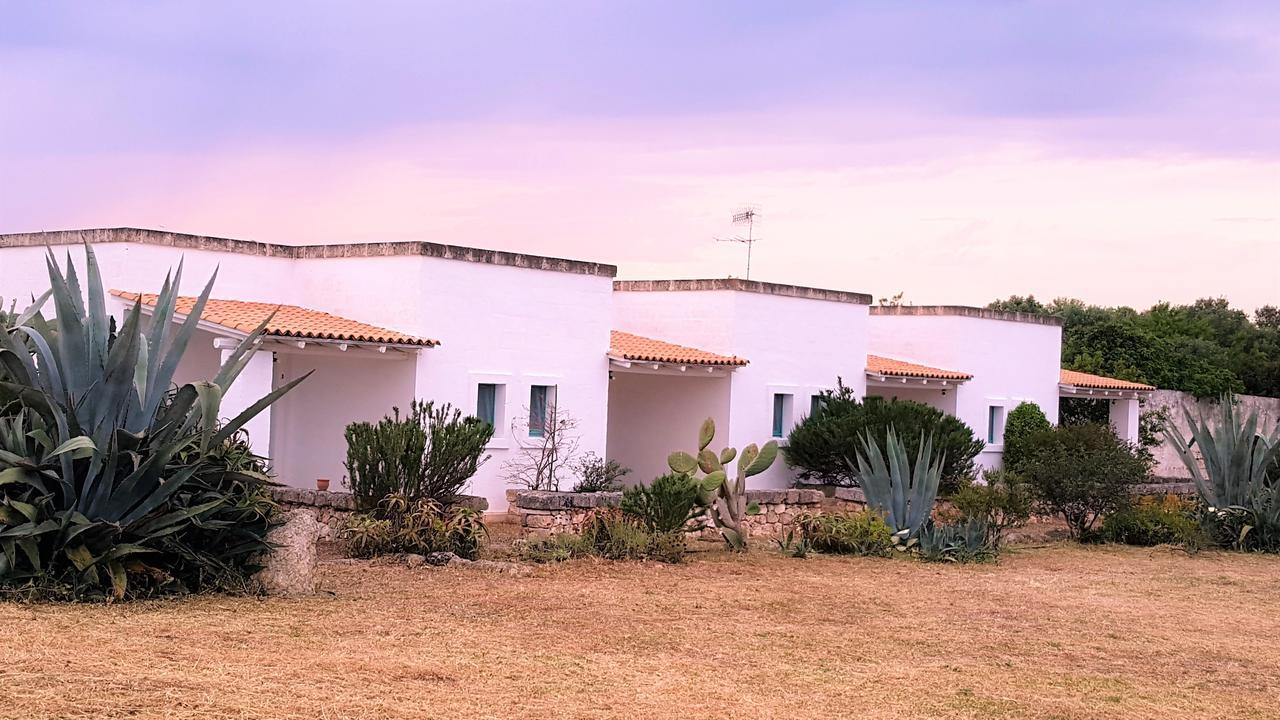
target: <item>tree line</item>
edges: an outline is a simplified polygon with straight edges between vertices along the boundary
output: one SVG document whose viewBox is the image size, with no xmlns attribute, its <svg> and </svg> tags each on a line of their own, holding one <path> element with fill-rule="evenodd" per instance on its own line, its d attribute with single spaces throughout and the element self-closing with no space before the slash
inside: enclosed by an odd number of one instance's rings
<svg viewBox="0 0 1280 720">
<path fill-rule="evenodd" d="M 1189 305 L 1157 304 L 1142 312 L 1128 307 L 1101 307 L 1065 297 L 1044 304 L 1032 296 L 1014 296 L 988 304 L 988 309 L 1058 316 L 1063 319 L 1062 367 L 1069 369 L 1154 385 L 1160 388 L 1187 392 L 1199 397 L 1215 397 L 1228 392 L 1280 398 L 1280 307 L 1269 305 L 1257 309 L 1252 317 L 1242 310 L 1232 308 L 1225 298 L 1202 298 Z"/>
</svg>

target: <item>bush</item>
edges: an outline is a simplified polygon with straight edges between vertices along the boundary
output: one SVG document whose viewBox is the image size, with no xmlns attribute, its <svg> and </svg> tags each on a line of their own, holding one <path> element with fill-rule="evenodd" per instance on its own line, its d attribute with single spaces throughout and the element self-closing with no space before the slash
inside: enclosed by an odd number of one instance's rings
<svg viewBox="0 0 1280 720">
<path fill-rule="evenodd" d="M 1129 507 L 1131 487 L 1148 479 L 1151 466 L 1149 459 L 1136 447 L 1119 439 L 1109 426 L 1093 424 L 1056 427 L 1036 433 L 1028 439 L 1028 450 L 1023 469 L 1036 503 L 1043 512 L 1060 516 L 1066 521 L 1070 535 L 1076 539 L 1084 538 L 1093 530 L 1100 517 Z"/>
<path fill-rule="evenodd" d="M 812 514 L 799 516 L 795 522 L 802 539 L 814 551 L 842 554 L 881 556 L 888 555 L 894 544 L 893 531 L 880 514 L 870 510 L 853 512 Z"/>
<path fill-rule="evenodd" d="M 1195 550 L 1208 542 L 1205 532 L 1201 529 L 1198 517 L 1198 504 L 1170 495 L 1159 499 L 1147 497 L 1141 499 L 1130 507 L 1108 515 L 1102 522 L 1101 537 L 1104 541 L 1139 546 L 1150 546 L 1166 544 L 1180 545 Z"/>
<path fill-rule="evenodd" d="M 1032 402 L 1025 401 L 1018 404 L 1007 416 L 1004 434 L 1002 459 L 1004 468 L 1015 471 L 1019 470 L 1026 456 L 1029 438 L 1039 432 L 1049 429 L 1052 425 L 1039 406 Z"/>
<path fill-rule="evenodd" d="M 950 498 L 951 503 L 965 520 L 982 520 L 986 524 L 989 544 L 998 551 L 1003 542 L 1006 530 L 1024 526 L 1032 515 L 1032 491 L 1025 479 L 1017 473 L 1007 470 L 987 470 L 983 476 L 984 484 L 968 481 Z"/>
<path fill-rule="evenodd" d="M 412 500 L 427 499 L 442 505 L 452 504 L 487 458 L 483 453 L 494 432 L 491 425 L 475 417 L 463 417 L 461 411 L 446 403 L 437 409 L 431 401 L 423 403 L 414 399 L 406 416 L 401 418 L 399 408 L 377 423 L 357 422 L 346 427 L 348 486 L 354 496 L 358 509 L 368 511 L 375 509 L 385 498 L 398 495 Z"/>
<path fill-rule="evenodd" d="M 7 314 L 0 341 L 0 589 L 27 598 L 89 599 L 134 597 L 185 592 L 246 590 L 258 556 L 269 548 L 265 541 L 272 512 L 264 463 L 249 452 L 240 429 L 256 410 L 219 425 L 221 400 L 261 332 L 252 332 L 230 355 L 215 378 L 176 387 L 171 383 L 213 285 L 208 283 L 184 322 L 175 324 L 173 307 L 182 271 L 166 279 L 151 316 L 144 319 L 140 302 L 135 302 L 119 326 L 106 312 L 106 299 L 94 252 L 86 245 L 86 297 L 68 257 L 66 275 L 51 257 L 48 270 L 52 290 L 15 318 Z M 252 407 L 261 410 L 301 381 L 297 379 L 272 392 Z M 52 297 L 56 319 L 45 320 L 41 307 Z"/>
<path fill-rule="evenodd" d="M 903 440 L 910 457 L 915 458 L 923 437 L 932 437 L 935 450 L 945 453 L 941 488 L 944 493 L 953 492 L 965 477 L 972 476 L 975 469 L 974 459 L 984 447 L 971 428 L 957 418 L 922 403 L 870 397 L 859 403 L 851 389 L 840 382 L 836 390 L 823 392 L 822 408 L 802 421 L 788 435 L 785 451 L 786 462 L 804 479 L 840 485 L 857 485 L 858 481 L 853 465 L 860 439 L 866 432 L 879 440 L 882 452 L 886 450 L 883 443 L 889 427 L 894 427 Z"/>
<path fill-rule="evenodd" d="M 683 530 L 690 520 L 701 514 L 698 482 L 686 475 L 672 473 L 656 477 L 650 485 L 639 485 L 625 489 L 621 502 L 621 511 L 652 531 L 659 533 L 669 533 Z"/>
<path fill-rule="evenodd" d="M 954 523 L 941 523 L 929 521 L 919 534 L 918 553 L 921 559 L 931 562 L 969 563 L 994 561 L 998 554 L 997 548 L 990 542 L 990 532 L 986 520 L 980 517 L 975 517 Z"/>
<path fill-rule="evenodd" d="M 387 554 L 410 553 L 423 555 L 434 552 L 451 552 L 461 557 L 472 559 L 477 557 L 481 543 L 487 532 L 480 513 L 465 507 L 446 508 L 429 499 L 413 500 L 402 495 L 395 495 L 385 498 L 372 513 L 356 513 L 349 518 L 338 535 L 348 557 L 367 558 Z"/>
<path fill-rule="evenodd" d="M 654 532 L 632 517 L 614 509 L 602 509 L 596 511 L 584 525 L 580 535 L 562 534 L 525 544 L 521 551 L 521 558 L 534 562 L 555 562 L 584 557 L 596 557 L 612 560 L 654 560 L 667 563 L 682 563 L 686 548 L 684 531 Z"/>
<path fill-rule="evenodd" d="M 593 452 L 588 452 L 573 463 L 573 470 L 580 479 L 573 488 L 573 492 L 585 493 L 590 492 L 608 492 L 620 489 L 622 478 L 630 473 L 630 469 L 623 466 L 615 460 L 605 460 Z"/>
</svg>

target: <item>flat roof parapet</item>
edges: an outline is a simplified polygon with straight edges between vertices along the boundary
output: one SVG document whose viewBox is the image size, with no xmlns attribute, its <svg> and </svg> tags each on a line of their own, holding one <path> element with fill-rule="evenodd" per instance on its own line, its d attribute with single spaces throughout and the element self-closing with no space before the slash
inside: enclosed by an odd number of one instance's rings
<svg viewBox="0 0 1280 720">
<path fill-rule="evenodd" d="M 600 263 L 419 241 L 374 242 L 306 245 L 286 245 L 138 228 L 103 228 L 96 229 L 53 231 L 28 233 L 0 234 L 0 248 L 80 244 L 131 243 L 291 259 L 312 259 L 362 257 L 421 256 L 531 269 L 611 277 L 616 276 L 616 266 Z"/>
<path fill-rule="evenodd" d="M 925 306 L 909 305 L 907 306 L 875 306 L 870 309 L 871 315 L 894 316 L 957 316 L 1018 322 L 1055 326 L 1063 326 L 1062 317 L 1028 313 L 999 311 L 983 308 L 953 305 L 939 305 Z"/>
<path fill-rule="evenodd" d="M 800 298 L 866 305 L 870 305 L 872 298 L 869 294 L 742 279 L 738 278 L 723 278 L 717 279 L 665 280 L 614 280 L 614 291 L 627 292 L 717 291 L 731 290 Z"/>
</svg>

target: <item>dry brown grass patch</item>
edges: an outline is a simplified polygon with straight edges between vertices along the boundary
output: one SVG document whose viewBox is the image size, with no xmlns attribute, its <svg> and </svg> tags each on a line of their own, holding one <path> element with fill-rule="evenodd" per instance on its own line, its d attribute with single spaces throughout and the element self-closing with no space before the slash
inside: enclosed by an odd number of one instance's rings
<svg viewBox="0 0 1280 720">
<path fill-rule="evenodd" d="M 1280 696 L 1280 559 L 1212 553 L 1189 557 L 1174 550 L 1060 546 L 1013 552 L 998 565 L 957 567 L 888 560 L 817 557 L 803 562 L 763 551 L 744 557 L 698 552 L 687 565 L 581 562 L 542 568 L 522 579 L 467 570 L 329 563 L 324 584 L 333 594 L 309 599 L 204 598 L 103 607 L 0 605 L 0 717 L 406 718 L 410 717 L 575 718 L 824 718 L 853 716 L 975 718 L 1275 718 Z"/>
</svg>

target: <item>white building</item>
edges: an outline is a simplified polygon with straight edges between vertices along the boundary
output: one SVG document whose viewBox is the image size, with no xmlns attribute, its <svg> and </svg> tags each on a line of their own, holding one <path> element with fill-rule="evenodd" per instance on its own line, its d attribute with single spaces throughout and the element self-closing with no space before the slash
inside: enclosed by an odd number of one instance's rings
<svg viewBox="0 0 1280 720">
<path fill-rule="evenodd" d="M 1053 419 L 1060 394 L 1112 398 L 1112 419 L 1125 437 L 1137 437 L 1138 400 L 1151 387 L 1059 371 L 1061 329 L 1056 319 L 957 307 L 872 307 L 869 295 L 736 279 L 614 282 L 612 265 L 418 242 L 288 246 L 132 228 L 0 235 L 0 297 L 23 302 L 47 289 L 46 247 L 69 257 L 83 271 L 82 243 L 92 243 L 118 315 L 141 296 L 146 311 L 168 270 L 183 263 L 182 293 L 193 298 L 217 270 L 213 293 L 176 381 L 211 377 L 223 354 L 274 311 L 260 350 L 222 403 L 228 418 L 275 387 L 308 372 L 314 373 L 247 428 L 256 451 L 270 456 L 282 483 L 310 487 L 320 478 L 344 478 L 345 426 L 352 421 L 375 420 L 416 398 L 447 402 L 494 422 L 491 458 L 472 481 L 470 492 L 486 497 L 495 511 L 507 507 L 505 463 L 532 441 L 526 418 L 551 405 L 576 419 L 579 448 L 618 460 L 635 471 L 630 479 L 644 482 L 664 470 L 667 453 L 692 446 L 703 417 L 717 419 L 717 445 L 743 446 L 784 435 L 839 378 L 859 393 L 921 400 L 958 416 L 991 442 L 979 461 L 988 466 L 998 465 L 1005 413 L 1022 400 L 1035 401 Z M 785 487 L 793 478 L 783 462 L 751 480 L 756 487 Z"/>
</svg>

